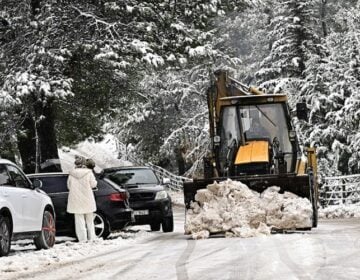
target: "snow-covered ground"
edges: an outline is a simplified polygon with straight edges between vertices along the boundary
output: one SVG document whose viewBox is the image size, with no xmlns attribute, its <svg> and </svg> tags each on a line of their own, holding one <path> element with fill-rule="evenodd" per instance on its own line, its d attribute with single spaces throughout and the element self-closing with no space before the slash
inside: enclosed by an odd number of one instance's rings
<svg viewBox="0 0 360 280">
<path fill-rule="evenodd" d="M 354 218 L 360 217 L 360 204 L 355 204 L 351 205 L 332 205 L 328 206 L 325 208 L 320 208 L 319 211 L 319 218 L 325 219 L 344 218 L 351 218 L 356 217 Z"/>
<path fill-rule="evenodd" d="M 359 219 L 336 219 L 320 221 L 318 228 L 303 232 L 293 232 L 289 234 L 276 234 L 264 237 L 258 237 L 242 239 L 236 238 L 212 238 L 204 240 L 192 240 L 184 234 L 184 208 L 174 208 L 175 222 L 175 231 L 171 233 L 153 233 L 144 231 L 124 233 L 123 238 L 116 235 L 110 235 L 113 239 L 93 244 L 80 244 L 63 240 L 50 250 L 44 251 L 35 251 L 33 246 L 26 244 L 18 245 L 14 247 L 17 251 L 8 257 L 0 258 L 0 280 L 7 280 L 44 280 L 76 280 L 80 279 L 89 280 L 103 280 L 124 279 L 129 280 L 152 279 L 179 279 L 183 280 L 202 279 L 210 280 L 227 279 L 231 280 L 244 279 L 262 280 L 267 279 L 318 279 L 322 280 L 329 279 L 360 279 L 360 269 L 358 264 L 360 260 L 359 249 Z"/>
<path fill-rule="evenodd" d="M 156 261 L 162 264 L 157 272 L 160 276 L 163 272 L 170 274 L 171 270 L 164 267 L 163 262 L 169 256 L 175 254 L 177 279 L 192 279 L 183 277 L 188 273 L 198 276 L 199 267 L 190 265 L 191 262 L 186 262 L 189 272 L 186 272 L 185 264 L 181 265 L 183 257 L 189 257 L 195 246 L 184 237 L 184 208 L 177 208 L 176 231 L 173 235 L 149 232 L 147 227 L 134 227 L 122 232 L 112 234 L 108 240 L 98 240 L 86 243 L 78 243 L 70 238 L 58 238 L 54 248 L 47 250 L 36 251 L 34 245 L 30 240 L 19 241 L 12 243 L 12 250 L 9 256 L 0 258 L 0 280 L 19 279 L 19 277 L 30 277 L 34 279 L 51 279 L 46 277 L 38 278 L 39 274 L 54 269 L 59 270 L 72 264 L 80 272 L 83 261 L 95 269 L 99 260 L 110 254 L 125 252 L 131 248 L 142 248 L 143 244 L 151 244 L 153 238 L 165 239 L 157 245 L 167 243 L 160 253 L 161 260 Z M 117 149 L 116 142 L 110 135 L 100 143 L 85 141 L 73 149 L 65 148 L 60 149 L 60 158 L 62 166 L 65 172 L 72 169 L 75 155 L 81 155 L 88 158 L 93 158 L 97 164 L 96 172 L 106 167 L 130 165 L 132 163 L 119 160 L 117 156 Z M 222 248 L 219 252 L 231 251 L 231 248 L 238 248 L 229 255 L 233 260 L 235 252 L 248 252 L 243 250 L 243 246 L 251 245 L 248 249 L 249 256 L 244 255 L 244 259 L 251 257 L 254 252 L 252 248 L 253 241 L 245 241 L 240 250 L 238 242 L 224 241 L 220 239 L 211 239 L 212 246 L 208 246 L 204 243 L 198 243 L 194 256 L 194 260 L 203 258 L 196 258 L 196 252 L 202 256 L 203 252 L 206 248 L 220 246 L 220 244 L 230 244 L 227 249 Z M 349 206 L 331 206 L 325 209 L 320 209 L 319 218 L 337 218 L 360 217 L 360 205 L 351 205 Z M 184 206 L 183 192 L 168 191 L 175 206 Z M 283 237 L 269 239 L 269 243 L 263 238 L 255 237 L 254 242 L 260 242 L 272 248 L 273 241 Z M 329 239 L 333 235 L 325 235 L 333 230 L 331 224 L 323 228 L 320 233 Z M 99 269 L 92 277 L 83 279 L 97 279 L 108 272 Z M 155 253 L 151 260 L 149 268 L 154 264 L 156 256 L 156 247 L 149 250 Z M 132 275 L 133 279 L 146 279 L 146 277 L 141 278 L 140 270 L 138 274 Z M 170 253 L 166 250 L 173 245 L 178 249 Z M 304 239 L 300 236 L 296 236 L 297 243 Z M 209 266 L 216 266 L 218 262 L 209 262 Z M 205 267 L 208 262 L 205 258 L 201 264 Z M 280 242 L 275 248 L 287 244 Z M 78 276 L 74 275 L 68 279 L 74 279 Z M 234 276 L 227 279 L 240 279 Z M 56 279 L 61 279 L 60 275 L 56 275 Z M 235 209 L 229 208 L 229 213 Z M 278 202 L 272 206 L 279 206 Z M 309 236 L 305 239 L 313 240 Z M 229 261 L 229 268 L 233 266 Z M 180 250 L 175 246 L 181 246 Z M 211 277 L 208 279 L 220 279 Z M 283 239 L 292 239 L 286 237 Z M 309 259 L 309 262 L 315 260 Z M 349 228 L 353 229 L 350 224 Z"/>
<path fill-rule="evenodd" d="M 10 256 L 0 258 L 0 279 L 2 280 L 12 278 L 17 275 L 27 273 L 34 271 L 42 270 L 53 265 L 70 263 L 76 261 L 80 261 L 109 251 L 120 250 L 124 247 L 141 241 L 152 236 L 154 234 L 144 230 L 133 231 L 131 230 L 112 234 L 108 240 L 99 239 L 89 242 L 85 242 L 79 243 L 74 241 L 74 239 L 65 237 L 57 237 L 57 241 L 54 247 L 48 250 L 35 251 L 35 247 L 31 240 L 25 240 L 17 241 L 12 244 Z"/>
<path fill-rule="evenodd" d="M 184 207 L 184 195 L 182 191 L 180 191 L 168 190 L 168 194 L 170 195 L 172 202 L 173 205 L 180 206 Z"/>
</svg>

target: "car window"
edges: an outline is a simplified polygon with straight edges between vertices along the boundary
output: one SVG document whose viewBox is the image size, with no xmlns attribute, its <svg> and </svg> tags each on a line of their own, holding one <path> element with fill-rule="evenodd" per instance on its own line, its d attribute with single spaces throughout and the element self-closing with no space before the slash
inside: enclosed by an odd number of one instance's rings
<svg viewBox="0 0 360 280">
<path fill-rule="evenodd" d="M 7 169 L 6 169 L 5 165 L 0 165 L 0 186 L 5 185 L 11 185 L 11 180 L 8 173 Z"/>
<path fill-rule="evenodd" d="M 30 186 L 31 186 L 29 182 L 26 178 L 24 174 L 16 167 L 11 165 L 7 165 L 8 173 L 9 171 L 11 182 L 10 180 L 12 186 L 23 188 L 30 188 Z"/>
<path fill-rule="evenodd" d="M 109 178 L 109 179 L 120 185 L 125 184 L 158 184 L 159 182 L 156 176 L 152 170 L 150 169 L 126 169 L 122 170 L 118 170 L 106 176 Z"/>
<path fill-rule="evenodd" d="M 67 176 L 55 176 L 51 177 L 38 177 L 36 178 L 42 181 L 42 189 L 47 193 L 57 193 L 68 192 L 67 185 Z M 33 180 L 37 177 L 31 177 L 31 180 Z"/>
<path fill-rule="evenodd" d="M 110 180 L 106 178 L 105 179 L 104 177 L 104 182 L 108 183 L 106 184 L 113 189 L 115 189 L 115 190 L 123 192 L 124 190 L 124 189 L 120 187 L 122 186 L 117 185 L 115 182 Z M 98 184 L 101 182 L 103 182 L 101 179 L 100 181 L 99 179 Z"/>
</svg>

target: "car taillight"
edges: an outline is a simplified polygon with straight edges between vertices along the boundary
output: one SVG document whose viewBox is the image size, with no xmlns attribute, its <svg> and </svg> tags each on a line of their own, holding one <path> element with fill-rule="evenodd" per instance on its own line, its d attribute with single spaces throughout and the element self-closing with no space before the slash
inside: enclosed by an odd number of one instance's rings
<svg viewBox="0 0 360 280">
<path fill-rule="evenodd" d="M 111 193 L 109 197 L 110 201 L 125 201 L 127 198 L 127 194 L 125 193 Z"/>
</svg>

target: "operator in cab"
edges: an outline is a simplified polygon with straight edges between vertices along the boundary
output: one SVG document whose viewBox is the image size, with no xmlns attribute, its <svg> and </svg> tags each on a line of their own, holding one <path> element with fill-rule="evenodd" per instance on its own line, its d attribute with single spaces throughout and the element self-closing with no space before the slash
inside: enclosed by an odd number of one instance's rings
<svg viewBox="0 0 360 280">
<path fill-rule="evenodd" d="M 251 123 L 248 130 L 245 131 L 245 135 L 247 140 L 252 139 L 265 139 L 263 138 L 269 139 L 272 137 L 271 136 L 268 130 L 262 124 L 259 116 L 259 112 L 257 111 L 250 111 Z"/>
</svg>

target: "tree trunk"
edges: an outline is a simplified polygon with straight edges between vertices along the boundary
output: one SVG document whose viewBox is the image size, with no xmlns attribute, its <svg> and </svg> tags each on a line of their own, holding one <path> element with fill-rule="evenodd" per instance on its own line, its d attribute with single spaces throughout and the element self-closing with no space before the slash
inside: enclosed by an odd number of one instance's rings
<svg viewBox="0 0 360 280">
<path fill-rule="evenodd" d="M 55 128 L 55 121 L 53 109 L 53 102 L 49 101 L 46 104 L 41 106 L 41 113 L 35 117 L 39 120 L 37 133 L 39 138 L 40 158 L 40 172 L 61 172 L 62 170 L 60 164 L 58 152 L 57 142 Z"/>
<path fill-rule="evenodd" d="M 319 13 L 321 13 L 320 17 L 321 15 L 321 20 L 322 30 L 324 38 L 327 37 L 328 33 L 327 31 L 326 20 L 326 8 L 327 0 L 322 0 L 321 3 L 321 9 L 320 7 L 321 12 Z"/>
<path fill-rule="evenodd" d="M 48 101 L 44 106 L 42 102 L 37 102 L 34 106 L 34 116 L 28 114 L 21 128 L 22 133 L 18 133 L 18 146 L 22 160 L 25 173 L 44 172 L 62 172 L 59 159 L 55 129 L 55 123 L 52 102 Z"/>
<path fill-rule="evenodd" d="M 21 127 L 17 136 L 18 148 L 21 156 L 22 162 L 22 167 L 25 173 L 35 173 L 35 157 L 36 153 L 35 130 L 35 125 L 32 116 L 27 115 Z"/>
<path fill-rule="evenodd" d="M 178 167 L 178 173 L 179 175 L 183 175 L 186 171 L 186 167 L 185 154 L 184 149 L 181 147 L 177 147 L 175 150 L 176 160 Z"/>
</svg>

